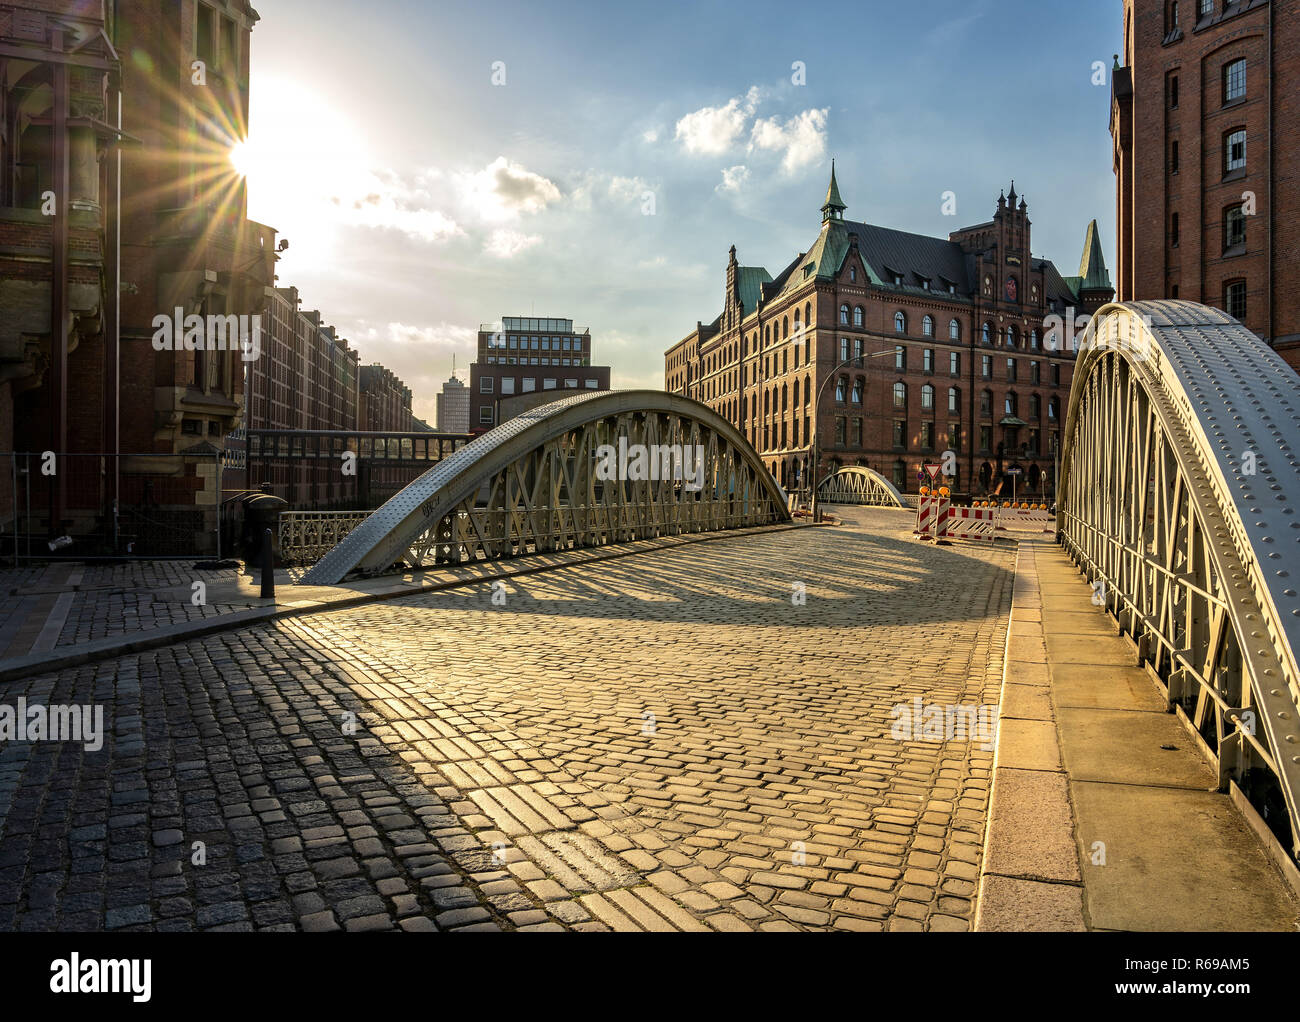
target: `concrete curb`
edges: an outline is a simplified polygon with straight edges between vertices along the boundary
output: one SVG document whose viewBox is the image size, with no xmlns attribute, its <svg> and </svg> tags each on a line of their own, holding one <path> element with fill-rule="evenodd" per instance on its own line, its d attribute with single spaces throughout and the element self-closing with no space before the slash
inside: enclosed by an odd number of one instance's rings
<svg viewBox="0 0 1300 1022">
<path fill-rule="evenodd" d="M 111 637 L 65 647 L 65 652 L 36 653 L 0 661 L 0 683 L 7 682 L 149 650 L 221 632 L 281 619 L 347 609 L 370 603 L 411 597 L 470 585 L 530 575 L 563 568 L 655 552 L 692 544 L 811 527 L 827 527 L 822 523 L 797 523 L 670 537 L 566 552 L 562 560 L 556 561 L 553 554 L 534 554 L 505 561 L 479 562 L 454 569 L 466 572 L 460 577 L 429 582 L 398 583 L 382 590 L 330 600 L 305 600 L 235 612 L 140 633 L 137 637 Z M 280 593 L 292 592 L 293 586 L 281 587 Z M 528 563 L 546 559 L 544 563 Z"/>
<path fill-rule="evenodd" d="M 1053 932 L 1088 930 L 1084 913 L 1082 867 L 1069 794 L 1069 779 L 1062 762 L 1042 622 L 1042 602 L 1035 559 L 1037 543 L 1027 539 L 1019 542 L 1005 650 L 996 751 L 974 921 L 975 931 Z"/>
</svg>

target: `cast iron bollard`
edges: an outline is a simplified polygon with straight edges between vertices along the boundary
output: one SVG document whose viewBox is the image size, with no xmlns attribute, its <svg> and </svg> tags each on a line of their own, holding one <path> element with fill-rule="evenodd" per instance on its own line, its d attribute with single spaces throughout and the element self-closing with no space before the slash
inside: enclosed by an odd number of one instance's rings
<svg viewBox="0 0 1300 1022">
<path fill-rule="evenodd" d="M 265 530 L 261 554 L 261 588 L 260 597 L 266 599 L 274 599 L 275 593 L 273 542 L 272 532 L 269 528 Z"/>
</svg>

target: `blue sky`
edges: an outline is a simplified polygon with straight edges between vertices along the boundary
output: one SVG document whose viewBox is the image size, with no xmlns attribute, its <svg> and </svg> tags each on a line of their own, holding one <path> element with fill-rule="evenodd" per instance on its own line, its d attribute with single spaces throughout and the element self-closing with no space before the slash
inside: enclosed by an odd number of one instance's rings
<svg viewBox="0 0 1300 1022">
<path fill-rule="evenodd" d="M 1093 85 L 1093 61 L 1109 66 L 1121 40 L 1121 0 L 1073 3 L 991 0 L 798 4 L 704 2 L 655 4 L 392 0 L 262 0 L 253 40 L 249 176 L 250 214 L 291 240 L 278 272 L 371 360 L 383 361 L 413 388 L 416 414 L 432 420 L 435 394 L 452 366 L 467 367 L 478 325 L 509 315 L 562 316 L 592 330 L 597 362 L 612 364 L 614 386 L 662 386 L 662 351 L 720 310 L 727 249 L 734 242 L 741 261 L 777 271 L 815 239 L 832 155 L 850 218 L 937 236 L 988 219 L 1011 178 L 1029 201 L 1035 251 L 1074 273 L 1088 220 L 1097 217 L 1113 270 L 1115 228 L 1108 117 L 1110 84 Z M 957 194 L 956 216 L 940 212 L 945 191 Z"/>
</svg>

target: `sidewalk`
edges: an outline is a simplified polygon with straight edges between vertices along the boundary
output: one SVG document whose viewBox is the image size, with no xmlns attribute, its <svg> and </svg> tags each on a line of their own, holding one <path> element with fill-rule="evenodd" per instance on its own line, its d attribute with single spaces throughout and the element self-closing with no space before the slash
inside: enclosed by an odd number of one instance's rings
<svg viewBox="0 0 1300 1022">
<path fill-rule="evenodd" d="M 1300 875 L 1287 880 L 1230 796 L 1213 791 L 1217 778 L 1176 716 L 1166 712 L 1165 699 L 1107 615 L 1091 603 L 1091 588 L 1062 550 L 1050 540 L 1021 541 L 1006 658 L 999 738 L 976 925 L 979 930 L 1296 931 Z"/>
</svg>

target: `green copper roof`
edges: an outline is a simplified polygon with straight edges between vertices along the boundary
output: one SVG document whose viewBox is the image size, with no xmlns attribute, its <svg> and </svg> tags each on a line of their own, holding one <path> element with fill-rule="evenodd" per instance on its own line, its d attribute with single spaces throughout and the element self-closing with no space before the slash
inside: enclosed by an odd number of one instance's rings
<svg viewBox="0 0 1300 1022">
<path fill-rule="evenodd" d="M 1098 289 L 1103 290 L 1114 290 L 1106 267 L 1099 237 L 1097 221 L 1093 219 L 1090 223 L 1087 230 L 1083 255 L 1079 269 L 1080 284 L 1075 291 Z"/>
<path fill-rule="evenodd" d="M 833 160 L 832 165 L 832 172 L 826 200 L 822 207 L 822 210 L 833 209 L 842 211 L 847 208 L 842 200 L 838 189 Z"/>
<path fill-rule="evenodd" d="M 738 266 L 737 271 L 737 285 L 745 316 L 751 313 L 757 308 L 761 295 L 762 284 L 770 282 L 772 278 L 764 267 Z"/>
</svg>

